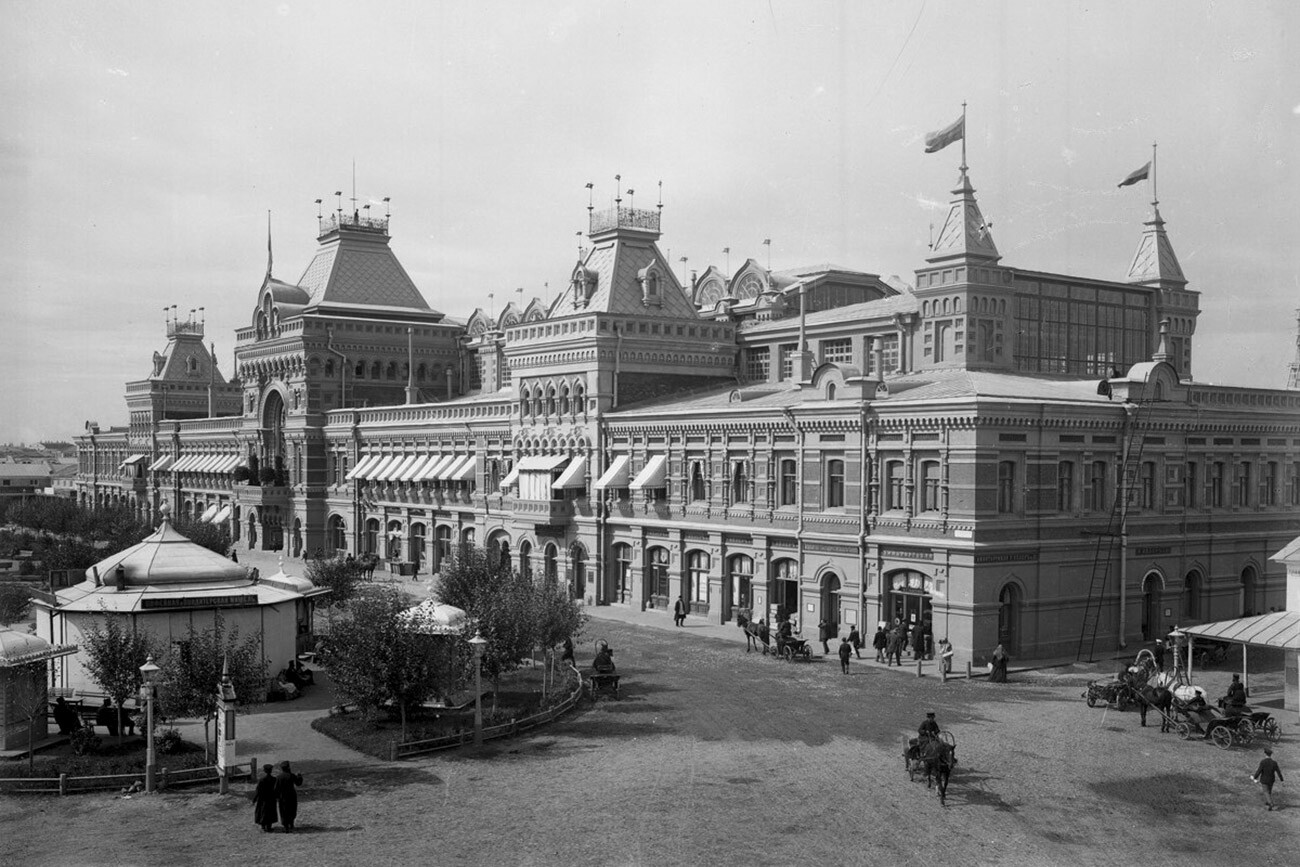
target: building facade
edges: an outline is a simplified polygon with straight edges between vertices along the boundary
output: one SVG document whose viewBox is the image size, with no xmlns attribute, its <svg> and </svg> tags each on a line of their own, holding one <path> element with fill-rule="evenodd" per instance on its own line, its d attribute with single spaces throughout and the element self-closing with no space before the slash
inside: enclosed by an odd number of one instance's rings
<svg viewBox="0 0 1300 867">
<path fill-rule="evenodd" d="M 923 624 L 977 661 L 1002 642 L 1016 656 L 1072 655 L 1161 635 L 1171 627 L 1283 605 L 1285 576 L 1268 557 L 1296 534 L 1300 511 L 1300 392 L 1201 385 L 1191 376 L 1198 307 L 1154 204 L 1124 280 L 1109 281 L 1004 265 L 963 168 L 942 227 L 912 285 L 829 264 L 773 272 L 750 259 L 729 275 L 712 266 L 682 286 L 659 247 L 661 209 L 591 210 L 588 241 L 558 298 L 453 323 L 428 307 L 389 247 L 388 222 L 338 213 L 320 223 L 320 250 L 296 284 L 264 277 L 249 324 L 237 333 L 235 381 L 207 374 L 213 412 L 188 419 L 150 404 L 128 428 L 80 436 L 82 502 L 126 501 L 148 516 L 166 501 L 179 513 L 227 521 L 241 544 L 302 556 L 319 551 L 374 552 L 398 571 L 431 572 L 462 542 L 480 545 L 541 580 L 565 582 L 583 602 L 669 611 L 680 594 L 694 615 L 725 623 L 740 614 L 867 628 L 894 619 Z M 155 362 L 155 377 L 127 387 L 152 396 L 182 373 Z M 178 335 L 170 334 L 164 363 L 180 353 Z"/>
</svg>

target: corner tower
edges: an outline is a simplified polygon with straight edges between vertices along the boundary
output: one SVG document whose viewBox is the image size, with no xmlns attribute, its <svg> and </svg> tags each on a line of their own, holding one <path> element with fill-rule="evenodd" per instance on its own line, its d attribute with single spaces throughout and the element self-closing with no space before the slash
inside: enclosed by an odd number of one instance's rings
<svg viewBox="0 0 1300 867">
<path fill-rule="evenodd" d="M 1187 289 L 1187 281 L 1171 244 L 1153 192 L 1152 209 L 1125 278 L 1125 282 L 1155 289 L 1155 315 L 1150 318 L 1155 329 L 1162 320 L 1168 320 L 1167 349 L 1170 362 L 1178 372 L 1180 380 L 1192 379 L 1192 339 L 1199 314 L 1199 292 Z"/>
</svg>

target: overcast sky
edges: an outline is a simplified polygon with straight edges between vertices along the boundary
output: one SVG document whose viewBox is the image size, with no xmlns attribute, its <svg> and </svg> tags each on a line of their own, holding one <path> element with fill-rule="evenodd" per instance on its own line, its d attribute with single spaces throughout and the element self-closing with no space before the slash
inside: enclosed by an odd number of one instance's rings
<svg viewBox="0 0 1300 867">
<path fill-rule="evenodd" d="M 599 205 L 613 198 L 615 174 L 648 206 L 663 182 L 663 247 L 681 273 L 753 257 L 766 263 L 765 237 L 776 269 L 827 261 L 912 281 L 956 179 L 960 148 L 924 155 L 922 136 L 953 121 L 968 101 L 968 160 L 977 196 L 1007 266 L 1123 280 L 1151 206 L 1149 186 L 1115 187 L 1159 146 L 1159 196 L 1169 235 L 1203 310 L 1193 348 L 1197 380 L 1283 388 L 1294 352 L 1300 288 L 1294 208 L 1300 197 L 1300 3 L 803 2 L 453 3 L 35 3 L 0 0 L 1 190 L 13 208 L 0 240 L 0 442 L 67 438 L 90 420 L 125 424 L 124 382 L 149 375 L 152 353 L 165 347 L 163 307 L 206 308 L 207 333 L 230 376 L 235 328 L 249 323 L 266 262 L 266 214 L 272 211 L 276 277 L 296 282 L 316 249 L 316 199 L 351 193 L 353 161 L 360 204 L 392 197 L 392 247 L 432 307 L 461 318 L 524 287 L 529 298 L 557 292 L 572 267 L 592 181 Z"/>
</svg>

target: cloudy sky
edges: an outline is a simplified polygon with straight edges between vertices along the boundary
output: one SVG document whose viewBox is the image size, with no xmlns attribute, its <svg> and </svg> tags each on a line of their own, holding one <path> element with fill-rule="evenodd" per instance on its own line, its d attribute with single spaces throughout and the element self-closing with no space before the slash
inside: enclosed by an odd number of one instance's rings
<svg viewBox="0 0 1300 867">
<path fill-rule="evenodd" d="M 1204 311 L 1194 345 L 1198 380 L 1282 388 L 1294 355 L 1300 287 L 1295 224 L 1284 213 L 1300 199 L 1300 5 L 1289 0 L 1249 3 L 858 2 L 344 3 L 0 2 L 0 76 L 5 121 L 0 127 L 0 188 L 13 209 L 0 241 L 0 442 L 68 437 L 93 418 L 103 425 L 126 423 L 123 382 L 148 376 L 152 353 L 165 345 L 163 307 L 204 308 L 209 334 L 230 376 L 235 327 L 247 324 L 265 267 L 267 210 L 272 211 L 276 276 L 296 282 L 315 250 L 316 200 L 355 186 L 361 204 L 392 197 L 392 246 L 432 307 L 461 318 L 522 286 L 529 297 L 556 293 L 573 263 L 591 181 L 599 204 L 613 198 L 615 174 L 648 206 L 663 183 L 663 247 L 681 271 L 757 258 L 784 267 L 827 261 L 911 280 L 955 182 L 959 148 L 924 155 L 923 135 L 954 120 L 967 100 L 970 174 L 1006 265 L 1122 280 L 1149 210 L 1149 186 L 1115 187 L 1159 145 L 1159 196 L 1170 236 Z"/>
</svg>

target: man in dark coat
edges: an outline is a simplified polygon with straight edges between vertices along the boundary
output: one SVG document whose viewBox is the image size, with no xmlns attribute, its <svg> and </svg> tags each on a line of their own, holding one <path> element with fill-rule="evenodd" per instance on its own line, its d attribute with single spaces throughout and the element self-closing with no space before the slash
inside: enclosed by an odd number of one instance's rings
<svg viewBox="0 0 1300 867">
<path fill-rule="evenodd" d="M 873 647 L 876 651 L 876 662 L 885 661 L 885 653 L 888 643 L 888 637 L 883 622 L 879 625 L 873 639 Z"/>
<path fill-rule="evenodd" d="M 833 637 L 831 625 L 824 617 L 819 623 L 818 627 L 819 631 L 818 637 L 823 646 L 824 654 L 829 655 L 830 651 L 828 643 L 830 638 Z"/>
<path fill-rule="evenodd" d="M 1252 775 L 1252 779 L 1261 785 L 1264 791 L 1267 809 L 1272 812 L 1273 806 L 1271 795 L 1274 783 L 1284 781 L 1279 765 L 1272 757 L 1272 749 L 1267 747 L 1264 750 L 1265 757 L 1261 761 L 1256 772 Z"/>
<path fill-rule="evenodd" d="M 56 702 L 53 713 L 55 722 L 61 735 L 70 735 L 80 727 L 80 718 L 76 710 L 68 704 L 61 695 Z"/>
<path fill-rule="evenodd" d="M 104 726 L 107 729 L 110 736 L 117 736 L 117 710 L 113 707 L 109 698 L 105 698 L 102 706 L 96 710 L 96 724 Z"/>
<path fill-rule="evenodd" d="M 923 658 L 924 654 L 924 631 L 919 623 L 914 625 L 911 631 L 910 641 L 913 654 L 913 660 L 918 660 Z"/>
<path fill-rule="evenodd" d="M 686 605 L 680 595 L 676 601 L 674 607 L 674 622 L 676 626 L 684 626 L 684 622 L 686 615 Z"/>
<path fill-rule="evenodd" d="M 887 652 L 887 665 L 891 666 L 895 664 L 901 666 L 901 654 L 904 641 L 903 627 L 900 625 L 894 628 L 890 633 L 888 637 Z"/>
<path fill-rule="evenodd" d="M 259 825 L 263 832 L 271 832 L 273 826 L 278 819 L 276 787 L 277 783 L 272 763 L 263 765 L 264 777 L 258 781 L 255 792 L 254 799 L 255 823 Z"/>
<path fill-rule="evenodd" d="M 293 833 L 297 812 L 297 803 L 296 786 L 302 784 L 302 776 L 292 772 L 288 761 L 282 761 L 280 767 L 280 771 L 275 780 L 275 791 L 280 820 L 285 829 L 286 833 Z"/>
<path fill-rule="evenodd" d="M 852 656 L 852 646 L 847 636 L 842 638 L 841 643 L 838 649 L 838 653 L 843 674 L 849 674 L 850 660 Z"/>
<path fill-rule="evenodd" d="M 857 658 L 861 660 L 861 655 L 860 651 L 863 645 L 862 639 L 856 625 L 853 625 L 848 635 L 848 641 L 852 648 Z"/>
</svg>

